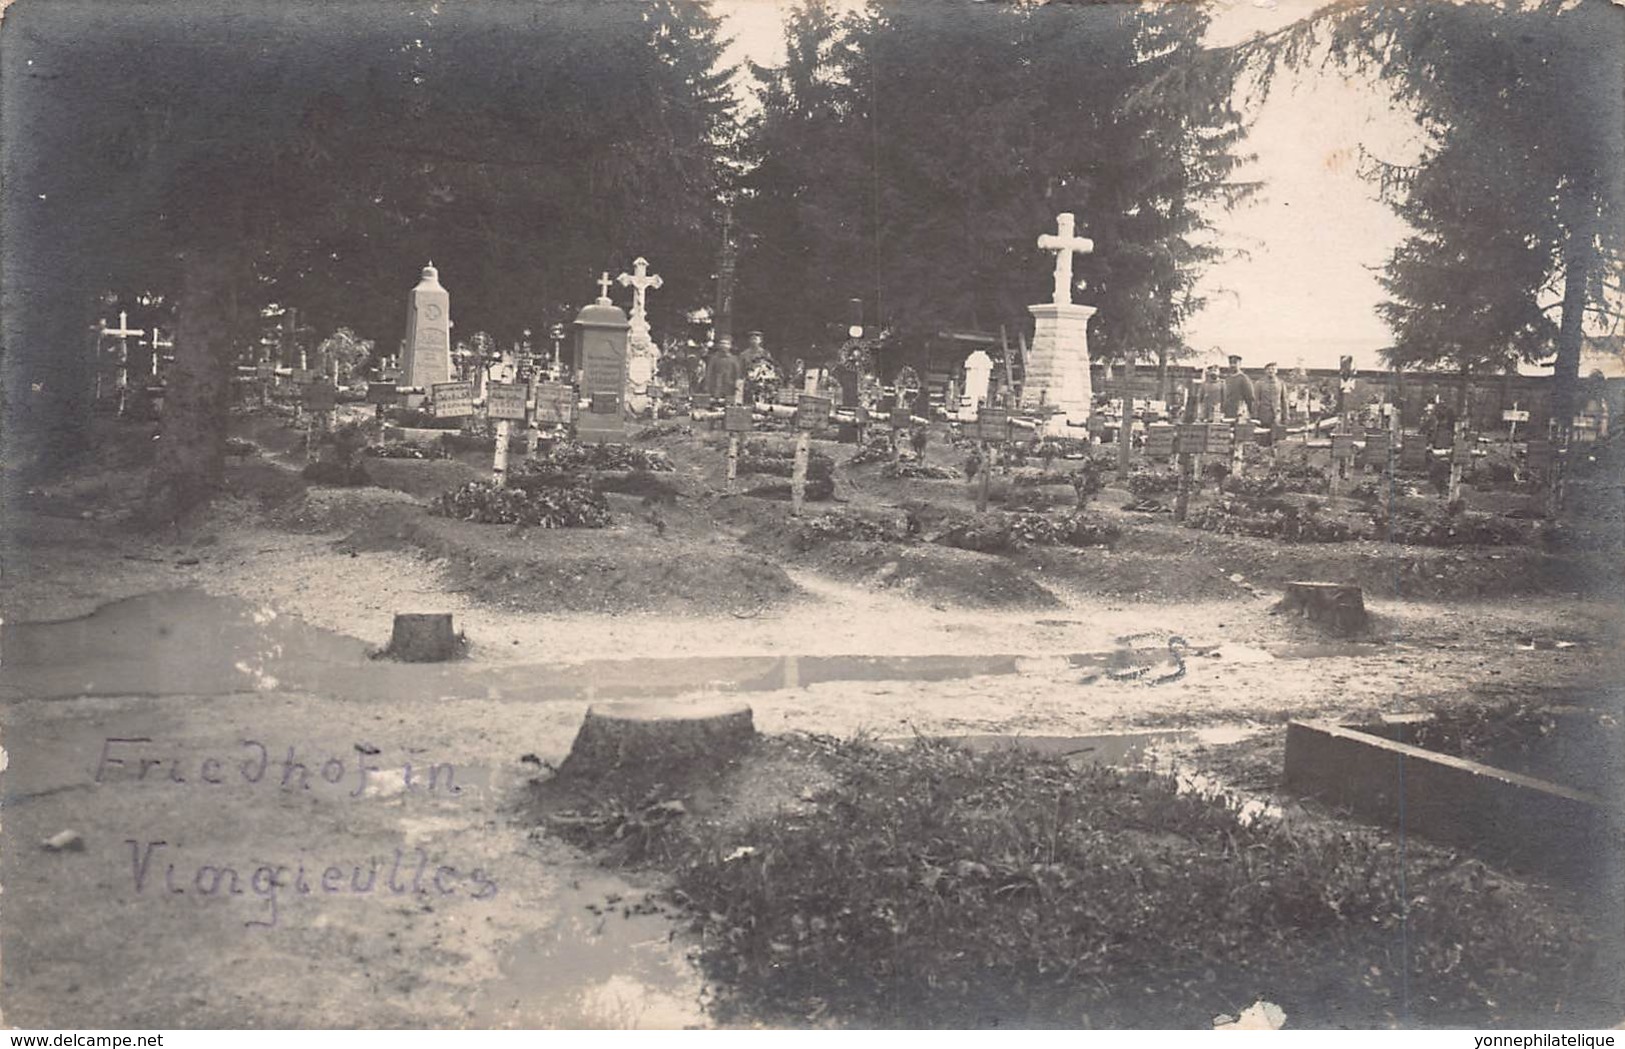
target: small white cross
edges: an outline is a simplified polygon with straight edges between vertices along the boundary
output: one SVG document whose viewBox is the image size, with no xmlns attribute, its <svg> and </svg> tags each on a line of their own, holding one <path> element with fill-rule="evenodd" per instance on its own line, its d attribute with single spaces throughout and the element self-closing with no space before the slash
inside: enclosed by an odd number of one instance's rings
<svg viewBox="0 0 1625 1049">
<path fill-rule="evenodd" d="M 608 292 L 611 280 L 606 270 L 601 275 L 601 279 L 597 282 L 600 288 L 599 304 L 610 304 Z"/>
<path fill-rule="evenodd" d="M 1085 254 L 1093 252 L 1093 241 L 1087 238 L 1075 236 L 1075 217 L 1073 213 L 1060 213 L 1057 217 L 1057 234 L 1044 234 L 1037 239 L 1037 246 L 1041 249 L 1056 252 L 1053 299 L 1056 304 L 1071 304 L 1072 278 L 1072 257 L 1074 253 Z"/>
<path fill-rule="evenodd" d="M 151 332 L 148 343 L 152 350 L 151 372 L 154 377 L 158 374 L 160 359 L 162 355 L 161 350 L 173 348 L 173 340 L 162 338 L 160 329 L 155 325 Z"/>
</svg>

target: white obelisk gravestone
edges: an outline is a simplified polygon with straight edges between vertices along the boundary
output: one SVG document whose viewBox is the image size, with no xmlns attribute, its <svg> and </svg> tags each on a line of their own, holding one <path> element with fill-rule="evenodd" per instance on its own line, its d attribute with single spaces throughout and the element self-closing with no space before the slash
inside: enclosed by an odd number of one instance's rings
<svg viewBox="0 0 1625 1049">
<path fill-rule="evenodd" d="M 1028 306 L 1035 319 L 1035 332 L 1022 390 L 1021 407 L 1029 410 L 1042 404 L 1058 409 L 1046 432 L 1064 436 L 1066 423 L 1083 424 L 1088 420 L 1092 402 L 1086 322 L 1096 311 L 1094 307 L 1071 302 L 1073 253 L 1090 253 L 1093 249 L 1092 240 L 1074 235 L 1075 216 L 1069 212 L 1057 215 L 1057 234 L 1039 236 L 1038 247 L 1056 253 L 1052 302 Z"/>
<path fill-rule="evenodd" d="M 993 370 L 993 359 L 983 350 L 977 349 L 968 356 L 964 365 L 965 377 L 965 387 L 963 397 L 963 404 L 957 416 L 963 421 L 974 421 L 977 417 L 978 409 L 988 405 L 990 382 Z"/>
<path fill-rule="evenodd" d="M 409 294 L 408 314 L 401 382 L 408 387 L 426 389 L 436 383 L 452 381 L 449 306 L 449 294 L 439 283 L 437 271 L 431 263 L 424 267 L 420 281 Z"/>
</svg>

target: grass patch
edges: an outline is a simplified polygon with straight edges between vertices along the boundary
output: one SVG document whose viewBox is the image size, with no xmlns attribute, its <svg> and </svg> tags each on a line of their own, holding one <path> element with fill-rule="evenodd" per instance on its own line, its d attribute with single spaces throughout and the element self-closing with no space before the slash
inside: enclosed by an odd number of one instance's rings
<svg viewBox="0 0 1625 1049">
<path fill-rule="evenodd" d="M 1376 1026 L 1403 1023 L 1478 1025 L 1603 1022 L 1614 982 L 1594 955 L 1598 941 L 1577 917 L 1498 878 L 1483 865 L 1418 848 L 1403 854 L 1375 833 L 1298 822 L 1239 823 L 1227 803 L 1178 792 L 1170 779 L 1066 762 L 1013 748 L 979 753 L 929 739 L 904 748 L 793 735 L 760 741 L 738 769 L 699 773 L 691 789 L 641 783 L 625 797 L 599 783 L 552 828 L 578 844 L 667 871 L 699 937 L 701 965 L 720 989 L 716 1010 L 723 1022 L 948 1027 L 1203 1027 L 1264 997 L 1301 1023 Z M 765 807 L 761 792 L 783 795 Z"/>
</svg>

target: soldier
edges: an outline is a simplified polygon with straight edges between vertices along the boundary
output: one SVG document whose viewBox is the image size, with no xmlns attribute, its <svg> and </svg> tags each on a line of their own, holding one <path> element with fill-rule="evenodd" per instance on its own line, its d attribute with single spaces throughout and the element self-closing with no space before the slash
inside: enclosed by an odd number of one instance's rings
<svg viewBox="0 0 1625 1049">
<path fill-rule="evenodd" d="M 1268 441 L 1273 442 L 1277 434 L 1277 428 L 1283 426 L 1288 410 L 1288 401 L 1285 383 L 1277 377 L 1277 366 L 1274 361 L 1264 364 L 1264 374 L 1255 387 L 1256 420 L 1269 430 Z"/>
<path fill-rule="evenodd" d="M 1225 418 L 1234 418 L 1238 416 L 1242 406 L 1246 405 L 1249 416 L 1256 414 L 1256 392 L 1251 380 L 1241 369 L 1241 356 L 1232 354 L 1228 358 L 1230 370 L 1224 381 L 1223 410 Z"/>
<path fill-rule="evenodd" d="M 1198 392 L 1197 421 L 1210 422 L 1222 417 L 1225 385 L 1217 365 L 1208 365 L 1205 369 Z"/>
<path fill-rule="evenodd" d="M 737 403 L 736 389 L 743 372 L 739 358 L 733 354 L 731 346 L 722 344 L 706 364 L 704 375 L 706 393 L 714 402 Z"/>
</svg>

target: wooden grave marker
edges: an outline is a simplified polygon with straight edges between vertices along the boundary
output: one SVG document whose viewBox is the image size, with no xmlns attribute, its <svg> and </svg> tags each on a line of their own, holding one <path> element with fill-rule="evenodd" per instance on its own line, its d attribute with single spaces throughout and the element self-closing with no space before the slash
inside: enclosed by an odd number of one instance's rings
<svg viewBox="0 0 1625 1049">
<path fill-rule="evenodd" d="M 806 481 L 810 451 L 810 436 L 813 431 L 822 429 L 828 424 L 832 405 L 830 399 L 809 394 L 802 394 L 799 398 L 795 415 L 795 424 L 797 432 L 791 484 L 791 512 L 794 517 L 801 514 L 805 497 Z"/>
<path fill-rule="evenodd" d="M 984 442 L 1008 442 L 1010 438 L 1010 418 L 1008 409 L 996 408 L 983 408 L 978 411 L 976 428 L 978 439 Z"/>
<path fill-rule="evenodd" d="M 487 414 L 490 419 L 503 421 L 524 420 L 526 414 L 528 389 L 524 384 L 510 383 L 492 383 L 487 386 L 486 398 Z"/>
<path fill-rule="evenodd" d="M 486 403 L 487 417 L 496 421 L 493 457 L 493 483 L 501 487 L 505 482 L 507 469 L 508 449 L 512 422 L 526 419 L 528 386 L 524 384 L 506 383 L 489 383 L 486 390 Z"/>
<path fill-rule="evenodd" d="M 1172 424 L 1154 423 L 1148 427 L 1145 448 L 1145 453 L 1148 458 L 1166 460 L 1175 456 L 1176 438 L 1176 429 Z"/>
<path fill-rule="evenodd" d="M 472 383 L 464 381 L 440 383 L 431 385 L 431 395 L 435 418 L 454 418 L 474 415 L 474 400 Z"/>
<path fill-rule="evenodd" d="M 1379 472 L 1385 471 L 1388 467 L 1391 448 L 1391 435 L 1386 431 L 1372 431 L 1367 433 L 1365 446 L 1360 458 L 1360 465 L 1367 469 L 1373 469 Z"/>
<path fill-rule="evenodd" d="M 574 388 L 568 384 L 553 382 L 539 382 L 536 387 L 534 411 L 534 419 L 537 424 L 569 424 L 572 420 L 575 398 Z"/>
<path fill-rule="evenodd" d="M 806 432 L 823 430 L 829 423 L 833 404 L 829 398 L 803 394 L 799 396 L 795 418 L 798 431 Z"/>
</svg>

